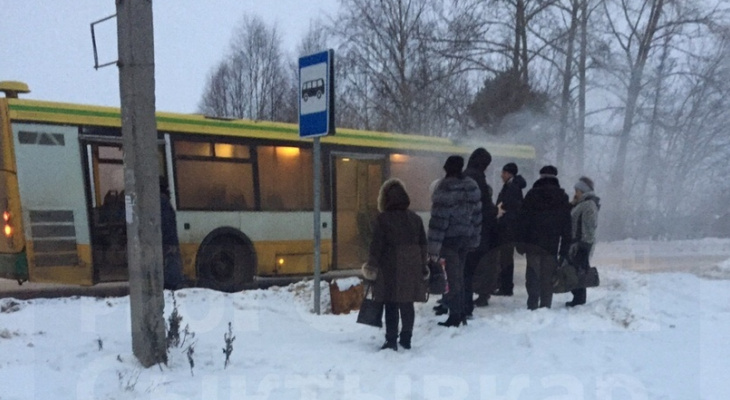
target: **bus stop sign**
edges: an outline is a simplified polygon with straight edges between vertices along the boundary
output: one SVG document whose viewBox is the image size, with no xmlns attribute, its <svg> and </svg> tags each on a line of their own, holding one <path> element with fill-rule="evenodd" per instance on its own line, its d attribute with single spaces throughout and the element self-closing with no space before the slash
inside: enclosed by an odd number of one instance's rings
<svg viewBox="0 0 730 400">
<path fill-rule="evenodd" d="M 299 58 L 299 137 L 304 138 L 331 135 L 335 133 L 334 114 L 334 53 L 332 49 Z"/>
</svg>

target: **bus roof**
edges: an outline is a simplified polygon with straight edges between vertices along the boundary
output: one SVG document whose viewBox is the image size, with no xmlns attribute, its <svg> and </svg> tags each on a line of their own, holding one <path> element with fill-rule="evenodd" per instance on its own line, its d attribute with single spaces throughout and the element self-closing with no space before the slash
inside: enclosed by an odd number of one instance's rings
<svg viewBox="0 0 730 400">
<path fill-rule="evenodd" d="M 265 121 L 213 118 L 197 114 L 187 114 L 164 112 L 156 112 L 158 130 L 173 133 L 177 132 L 194 134 L 257 138 L 292 141 L 307 140 L 299 138 L 298 125 L 294 124 Z M 113 127 L 121 127 L 120 108 L 21 99 L 7 98 L 8 106 L 11 120 L 62 124 Z M 401 134 L 338 128 L 336 135 L 321 137 L 322 144 L 389 148 L 407 151 L 430 151 L 444 153 L 469 154 L 474 149 L 459 144 L 447 138 L 408 134 Z M 501 144 L 485 142 L 482 146 L 488 149 L 493 156 L 527 159 L 535 159 L 535 148 L 526 145 Z"/>
</svg>

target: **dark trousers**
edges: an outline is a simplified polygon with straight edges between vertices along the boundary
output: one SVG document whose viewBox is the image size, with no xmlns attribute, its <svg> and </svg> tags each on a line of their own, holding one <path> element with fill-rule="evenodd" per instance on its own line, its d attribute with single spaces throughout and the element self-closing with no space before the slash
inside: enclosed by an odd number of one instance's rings
<svg viewBox="0 0 730 400">
<path fill-rule="evenodd" d="M 500 267 L 499 278 L 499 289 L 504 292 L 512 292 L 514 287 L 514 258 L 515 242 L 507 242 L 500 245 L 499 250 L 499 263 Z"/>
<path fill-rule="evenodd" d="M 474 307 L 474 302 L 473 295 L 475 293 L 482 297 L 489 299 L 492 292 L 497 289 L 499 269 L 498 260 L 498 249 L 494 249 L 487 251 L 476 251 L 470 252 L 466 255 L 464 284 L 465 290 L 465 311 L 467 315 L 472 314 Z"/>
<path fill-rule="evenodd" d="M 485 253 L 480 251 L 474 251 L 467 253 L 465 258 L 464 277 L 464 289 L 465 299 L 464 306 L 466 315 L 472 314 L 474 308 L 473 293 L 474 295 L 473 282 L 474 275 L 481 258 Z"/>
<path fill-rule="evenodd" d="M 467 253 L 465 249 L 455 249 L 447 247 L 442 247 L 441 252 L 441 257 L 445 259 L 445 265 L 447 278 L 448 282 L 449 292 L 443 295 L 444 301 L 448 307 L 451 314 L 464 315 L 465 311 L 464 271 L 466 255 Z"/>
<path fill-rule="evenodd" d="M 552 279 L 557 267 L 557 257 L 546 252 L 539 251 L 535 253 L 528 252 L 526 256 L 527 265 L 526 270 L 526 287 L 528 296 L 527 305 L 528 309 L 533 310 L 539 307 L 545 307 L 550 308 L 552 300 Z"/>
<path fill-rule="evenodd" d="M 590 266 L 589 257 L 591 248 L 579 248 L 577 252 L 572 261 L 576 268 L 576 269 L 586 271 Z M 587 293 L 586 288 L 580 288 L 571 291 L 573 298 L 572 302 L 575 304 L 584 304 L 587 299 Z"/>
<path fill-rule="evenodd" d="M 385 313 L 386 335 L 386 341 L 393 342 L 398 338 L 398 330 L 399 316 L 401 323 L 401 335 L 406 335 L 410 338 L 413 330 L 415 317 L 414 302 L 404 302 L 400 303 L 392 302 L 385 302 L 384 305 Z"/>
<path fill-rule="evenodd" d="M 163 267 L 164 289 L 176 290 L 180 287 L 184 279 L 182 271 L 182 261 L 179 246 L 171 245 L 163 245 Z"/>
</svg>

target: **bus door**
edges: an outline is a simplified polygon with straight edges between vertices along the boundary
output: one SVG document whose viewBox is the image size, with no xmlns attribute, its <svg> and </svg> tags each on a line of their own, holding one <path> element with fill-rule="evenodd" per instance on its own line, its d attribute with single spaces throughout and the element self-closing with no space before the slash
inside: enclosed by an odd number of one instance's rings
<svg viewBox="0 0 730 400">
<path fill-rule="evenodd" d="M 90 232 L 95 282 L 121 281 L 128 280 L 127 250 L 127 242 L 124 191 L 124 174 L 123 155 L 121 139 L 113 139 L 90 136 L 82 140 L 86 153 L 86 177 L 89 190 L 89 200 Z M 159 172 L 162 176 L 166 175 L 164 141 L 158 141 L 158 154 Z"/>
<path fill-rule="evenodd" d="M 333 243 L 334 265 L 337 270 L 358 268 L 367 261 L 369 245 L 371 238 L 371 226 L 374 219 L 378 215 L 377 204 L 378 192 L 384 180 L 384 173 L 385 157 L 377 155 L 349 154 L 333 154 L 333 167 L 335 195 L 333 201 L 333 228 Z"/>
<path fill-rule="evenodd" d="M 127 258 L 127 244 L 125 214 L 123 153 L 120 142 L 91 142 L 85 143 L 87 161 L 86 166 L 87 187 L 89 191 L 89 220 L 95 282 L 123 281 L 128 279 Z"/>
</svg>

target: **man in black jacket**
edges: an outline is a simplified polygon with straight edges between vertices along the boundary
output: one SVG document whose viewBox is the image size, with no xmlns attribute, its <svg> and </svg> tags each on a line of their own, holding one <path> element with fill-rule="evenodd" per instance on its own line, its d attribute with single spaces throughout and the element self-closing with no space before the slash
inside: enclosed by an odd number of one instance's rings
<svg viewBox="0 0 730 400">
<path fill-rule="evenodd" d="M 499 274 L 499 285 L 498 290 L 493 294 L 499 296 L 513 296 L 514 254 L 516 237 L 515 236 L 518 214 L 522 204 L 523 198 L 522 190 L 526 187 L 526 182 L 522 176 L 518 174 L 518 166 L 514 163 L 508 163 L 503 167 L 501 177 L 504 183 L 504 185 L 497 198 L 497 205 L 499 209 L 497 226 L 498 230 L 499 258 L 500 271 Z"/>
<path fill-rule="evenodd" d="M 480 243 L 476 249 L 466 255 L 464 283 L 465 293 L 465 314 L 470 317 L 475 306 L 487 306 L 490 295 L 494 288 L 496 277 L 492 276 L 496 270 L 496 221 L 497 209 L 492 199 L 493 190 L 486 180 L 485 172 L 492 159 L 491 155 L 485 148 L 478 148 L 470 155 L 464 175 L 473 179 L 479 187 L 481 195 L 481 207 L 482 217 Z M 479 294 L 476 302 L 472 299 L 475 292 Z"/>
<path fill-rule="evenodd" d="M 552 279 L 558 264 L 558 255 L 562 258 L 567 257 L 571 239 L 571 226 L 570 205 L 568 196 L 560 186 L 557 176 L 557 169 L 552 166 L 545 166 L 540 171 L 540 177 L 525 196 L 519 218 L 520 236 L 524 244 L 520 244 L 518 248 L 519 252 L 525 251 L 527 264 L 526 273 L 526 287 L 528 295 L 527 306 L 531 311 L 541 307 L 551 308 L 552 296 Z"/>
</svg>

